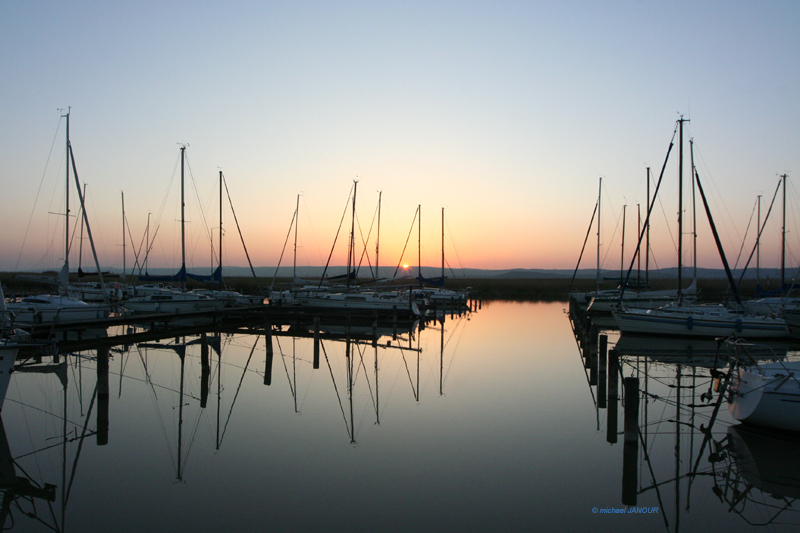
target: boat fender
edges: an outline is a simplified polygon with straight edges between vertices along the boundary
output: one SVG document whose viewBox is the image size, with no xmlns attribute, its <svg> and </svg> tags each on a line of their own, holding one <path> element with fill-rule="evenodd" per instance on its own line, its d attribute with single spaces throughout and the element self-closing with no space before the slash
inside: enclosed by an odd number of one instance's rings
<svg viewBox="0 0 800 533">
<path fill-rule="evenodd" d="M 687 319 L 687 328 L 690 330 L 694 329 L 693 328 L 693 317 L 691 316 L 690 315 Z"/>
<path fill-rule="evenodd" d="M 738 318 L 736 322 L 736 331 L 739 333 L 741 333 L 743 329 L 743 326 L 741 318 Z"/>
</svg>

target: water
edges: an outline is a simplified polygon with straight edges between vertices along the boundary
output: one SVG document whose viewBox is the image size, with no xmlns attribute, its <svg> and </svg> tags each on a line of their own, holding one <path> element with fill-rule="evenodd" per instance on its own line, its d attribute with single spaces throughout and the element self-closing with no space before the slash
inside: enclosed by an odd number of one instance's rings
<svg viewBox="0 0 800 533">
<path fill-rule="evenodd" d="M 323 339 L 316 370 L 312 337 L 274 336 L 271 372 L 267 372 L 267 346 L 263 335 L 208 335 L 210 369 L 204 391 L 200 336 L 173 338 L 112 349 L 107 377 L 97 370 L 96 351 L 70 356 L 57 372 L 15 372 L 1 416 L 17 474 L 38 485 L 55 484 L 53 501 L 6 492 L 4 526 L 14 531 L 377 531 L 528 531 L 532 530 L 755 531 L 753 524 L 771 521 L 768 531 L 797 531 L 800 488 L 797 444 L 771 441 L 765 451 L 747 434 L 756 461 L 775 459 L 783 480 L 757 480 L 737 460 L 736 434 L 724 403 L 705 443 L 712 407 L 694 407 L 709 387 L 708 360 L 699 356 L 699 348 L 680 358 L 622 356 L 622 375 L 640 377 L 642 441 L 634 450 L 624 444 L 624 406 L 618 405 L 616 431 L 608 432 L 609 407 L 597 408 L 603 385 L 593 385 L 562 303 L 489 303 L 475 313 L 429 324 L 424 330 L 381 336 L 376 349 L 369 340 L 349 343 L 342 340 Z M 759 483 L 782 493 L 781 499 L 758 490 Z M 636 468 L 623 489 L 623 469 Z"/>
</svg>

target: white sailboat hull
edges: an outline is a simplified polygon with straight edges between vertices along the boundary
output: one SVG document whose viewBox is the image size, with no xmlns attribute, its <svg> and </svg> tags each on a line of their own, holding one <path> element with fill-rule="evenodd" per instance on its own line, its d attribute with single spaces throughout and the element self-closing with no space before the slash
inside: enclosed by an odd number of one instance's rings
<svg viewBox="0 0 800 533">
<path fill-rule="evenodd" d="M 763 375 L 753 368 L 740 367 L 733 377 L 730 387 L 731 396 L 729 409 L 733 418 L 742 422 L 783 430 L 800 432 L 800 362 L 779 362 L 761 365 Z"/>
<path fill-rule="evenodd" d="M 615 311 L 613 315 L 617 326 L 622 333 L 652 335 L 699 337 L 725 337 L 736 335 L 747 339 L 756 338 L 780 338 L 789 336 L 789 330 L 785 320 L 760 316 L 749 316 L 732 313 L 722 306 L 678 306 L 646 310 L 640 309 L 631 309 L 624 311 Z"/>
<path fill-rule="evenodd" d="M 202 297 L 198 295 L 192 295 L 178 293 L 174 294 L 155 294 L 139 298 L 133 298 L 123 303 L 123 307 L 131 311 L 139 313 L 168 313 L 175 314 L 218 310 L 224 308 L 228 302 L 224 299 L 218 299 Z"/>
<path fill-rule="evenodd" d="M 7 308 L 14 316 L 14 323 L 18 325 L 28 325 L 36 323 L 71 322 L 89 321 L 108 317 L 112 308 L 107 305 L 91 304 L 72 298 L 61 296 L 44 295 L 35 297 L 24 298 L 21 302 L 8 303 Z"/>
<path fill-rule="evenodd" d="M 224 301 L 227 307 L 247 307 L 259 305 L 263 305 L 265 297 L 261 296 L 245 295 L 235 291 L 203 290 L 195 290 L 191 292 Z"/>
<path fill-rule="evenodd" d="M 676 296 L 647 296 L 635 294 L 629 295 L 625 293 L 623 300 L 625 308 L 646 309 L 656 308 L 675 301 Z M 618 306 L 619 302 L 619 297 L 608 297 L 604 298 L 598 297 L 593 297 L 587 308 L 587 315 L 592 316 L 610 316 Z"/>
<path fill-rule="evenodd" d="M 328 294 L 324 295 L 298 298 L 298 302 L 301 306 L 344 309 L 359 310 L 377 310 L 388 311 L 409 312 L 415 315 L 420 315 L 419 310 L 415 302 L 406 300 L 390 298 L 382 298 L 372 295 L 360 294 L 357 293 L 353 294 Z"/>
</svg>

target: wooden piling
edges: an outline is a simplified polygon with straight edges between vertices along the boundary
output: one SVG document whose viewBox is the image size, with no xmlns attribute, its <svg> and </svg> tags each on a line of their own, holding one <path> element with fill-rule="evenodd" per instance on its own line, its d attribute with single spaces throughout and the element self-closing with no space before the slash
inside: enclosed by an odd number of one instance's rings
<svg viewBox="0 0 800 533">
<path fill-rule="evenodd" d="M 638 442 L 633 443 L 625 441 L 623 445 L 623 465 L 622 488 L 622 504 L 628 506 L 637 506 L 637 487 L 638 465 Z"/>
<path fill-rule="evenodd" d="M 589 381 L 591 386 L 596 386 L 598 382 L 598 375 L 597 371 L 598 367 L 598 332 L 596 327 L 592 327 L 590 331 L 590 341 L 587 345 L 588 353 L 586 363 L 587 367 L 589 370 Z"/>
<path fill-rule="evenodd" d="M 624 428 L 623 469 L 622 492 L 622 503 L 627 506 L 635 506 L 637 502 L 638 447 L 639 439 L 638 417 L 639 409 L 639 379 L 634 377 L 628 377 L 623 379 L 625 405 Z"/>
<path fill-rule="evenodd" d="M 268 356 L 273 355 L 272 329 L 272 325 L 268 320 L 265 324 L 265 329 L 266 351 Z"/>
<path fill-rule="evenodd" d="M 608 341 L 607 335 L 604 334 L 599 337 L 598 360 L 598 386 L 597 390 L 598 408 L 605 409 L 607 405 L 607 339 Z"/>
<path fill-rule="evenodd" d="M 96 445 L 101 446 L 108 444 L 109 420 L 109 347 L 102 347 L 97 349 L 97 398 L 98 402 L 97 415 L 97 426 Z"/>
<path fill-rule="evenodd" d="M 626 377 L 623 382 L 625 398 L 624 433 L 624 438 L 625 442 L 638 442 L 639 388 L 639 379 L 634 377 Z"/>
<path fill-rule="evenodd" d="M 613 444 L 617 442 L 618 413 L 618 399 L 619 359 L 616 349 L 613 349 L 608 352 L 608 392 L 607 418 L 607 442 Z"/>
<path fill-rule="evenodd" d="M 209 347 L 206 332 L 201 332 L 201 368 L 204 370 L 210 368 L 209 359 Z"/>
<path fill-rule="evenodd" d="M 201 391 L 200 408 L 206 409 L 209 391 L 210 371 L 210 367 L 202 366 L 201 364 Z"/>
<path fill-rule="evenodd" d="M 200 407 L 204 409 L 207 405 L 210 374 L 209 351 L 209 346 L 206 332 L 201 332 L 201 392 Z"/>
<path fill-rule="evenodd" d="M 318 370 L 320 366 L 320 317 L 315 315 L 314 320 L 314 334 L 313 357 L 313 369 Z"/>
<path fill-rule="evenodd" d="M 264 385 L 269 386 L 271 385 L 272 371 L 274 352 L 273 353 L 272 330 L 272 326 L 271 322 L 267 321 L 265 323 L 265 333 L 266 355 Z"/>
</svg>

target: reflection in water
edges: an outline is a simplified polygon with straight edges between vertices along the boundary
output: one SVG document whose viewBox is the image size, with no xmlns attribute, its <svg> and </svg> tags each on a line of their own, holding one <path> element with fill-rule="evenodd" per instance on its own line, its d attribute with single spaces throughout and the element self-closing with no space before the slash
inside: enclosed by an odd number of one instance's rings
<svg viewBox="0 0 800 533">
<path fill-rule="evenodd" d="M 351 324 L 348 344 L 347 324 L 320 324 L 318 329 L 259 324 L 214 331 L 181 329 L 178 335 L 136 330 L 128 345 L 110 347 L 107 374 L 97 347 L 18 361 L 25 368 L 13 374 L 2 415 L 13 470 L 4 468 L 5 527 L 17 531 L 220 531 L 235 530 L 372 531 L 402 524 L 407 531 L 588 531 L 746 532 L 766 522 L 774 532 L 797 531 L 793 458 L 800 456 L 790 439 L 781 453 L 777 444 L 757 446 L 744 436 L 746 451 L 737 440 L 743 427 L 733 422 L 716 385 L 726 370 L 701 346 L 648 345 L 636 347 L 618 334 L 595 328 L 595 337 L 578 338 L 563 315 L 564 303 L 531 304 L 492 302 L 475 315 L 441 316 L 416 324 Z M 591 509 L 660 509 L 656 512 L 611 517 Z M 26 478 L 39 497 L 13 486 L 9 473 Z M 791 345 L 783 352 L 788 360 L 797 354 Z"/>
<path fill-rule="evenodd" d="M 606 416 L 606 441 L 614 445 L 623 434 L 621 483 L 619 502 L 628 507 L 657 505 L 663 527 L 668 531 L 681 531 L 686 523 L 695 523 L 695 506 L 716 502 L 728 512 L 734 513 L 746 524 L 796 529 L 800 524 L 800 441 L 797 436 L 734 424 L 728 413 L 725 385 L 730 377 L 729 358 L 735 355 L 734 347 L 722 341 L 649 337 L 632 337 L 605 330 L 571 312 L 570 318 L 589 386 L 594 398 L 599 431 L 601 417 Z M 799 346 L 782 342 L 749 347 L 749 355 L 756 359 L 784 359 L 795 354 Z M 623 431 L 619 428 L 618 409 L 623 412 Z"/>
<path fill-rule="evenodd" d="M 44 408 L 39 408 L 35 414 L 44 415 L 49 421 L 51 429 L 60 428 L 53 436 L 44 440 L 32 439 L 33 428 L 26 428 L 33 442 L 38 442 L 33 449 L 21 455 L 13 456 L 8 440 L 4 421 L 0 418 L 0 462 L 2 466 L 2 482 L 0 488 L 3 492 L 2 527 L 8 529 L 15 527 L 17 520 L 24 518 L 44 527 L 48 530 L 65 531 L 67 510 L 81 456 L 87 437 L 96 435 L 96 446 L 104 446 L 108 441 L 109 418 L 108 369 L 108 348 L 97 349 L 96 381 L 85 414 L 83 410 L 83 389 L 78 389 L 82 426 L 73 420 L 69 407 L 70 373 L 78 376 L 78 384 L 83 382 L 82 357 L 75 357 L 72 362 L 58 354 L 36 353 L 19 358 L 15 372 L 15 382 L 24 381 L 36 382 L 48 400 Z M 36 481 L 31 473 L 41 471 L 40 463 L 48 459 L 54 459 L 58 466 L 44 481 Z M 96 407 L 97 411 L 94 421 L 96 429 L 91 431 L 92 412 Z M 61 411 L 53 403 L 59 397 L 61 401 Z M 17 399 L 15 403 L 24 404 Z"/>
<path fill-rule="evenodd" d="M 67 531 L 74 512 L 81 523 L 99 512 L 96 508 L 85 515 L 86 497 L 104 489 L 93 480 L 109 478 L 103 457 L 117 457 L 111 471 L 139 486 L 145 475 L 149 486 L 170 470 L 176 486 L 188 486 L 193 478 L 206 478 L 208 457 L 232 445 L 231 456 L 262 440 L 247 430 L 266 421 L 266 427 L 281 420 L 281 411 L 302 416 L 306 405 L 314 405 L 306 426 L 343 420 L 348 442 L 354 445 L 367 413 L 379 427 L 397 394 L 408 387 L 415 403 L 422 402 L 421 388 L 429 368 L 422 363 L 437 361 L 439 394 L 443 394 L 446 323 L 456 331 L 465 315 L 442 315 L 411 323 L 324 324 L 310 330 L 270 326 L 239 332 L 205 331 L 160 339 L 154 330 L 142 330 L 148 341 L 110 347 L 105 343 L 98 348 L 74 353 L 32 353 L 19 360 L 4 413 L 13 420 L 15 447 L 10 445 L 4 428 L 0 433 L 0 489 L 3 493 L 2 526 L 7 529 Z M 76 489 L 82 492 L 80 511 L 68 512 L 71 493 Z M 436 333 L 440 350 L 434 355 L 420 339 Z M 89 453 L 91 465 L 82 471 L 80 457 Z M 126 328 L 131 339 L 140 334 L 138 328 Z M 151 496 L 141 488 L 130 497 Z M 276 369 L 287 379 L 274 380 Z M 28 450 L 12 450 L 27 442 Z M 104 523 L 114 523 L 110 512 Z M 119 388 L 112 396 L 110 386 Z"/>
<path fill-rule="evenodd" d="M 30 479 L 26 475 L 18 473 L 8 442 L 4 425 L 0 417 L 0 490 L 3 494 L 2 501 L 2 508 L 0 512 L 0 529 L 5 530 L 14 525 L 8 523 L 12 511 L 12 507 L 35 519 L 40 520 L 35 511 L 37 500 L 46 506 L 56 501 L 56 486 L 48 483 L 41 485 Z M 31 504 L 32 510 L 24 508 L 27 503 Z"/>
<path fill-rule="evenodd" d="M 729 505 L 731 511 L 740 514 L 752 525 L 772 525 L 778 523 L 799 523 L 797 515 L 800 510 L 800 459 L 800 437 L 761 430 L 757 428 L 738 425 L 728 428 L 727 440 L 718 448 L 716 457 L 725 468 L 719 469 L 716 478 L 715 493 Z M 747 513 L 753 506 L 763 511 L 755 518 L 752 513 Z"/>
</svg>

